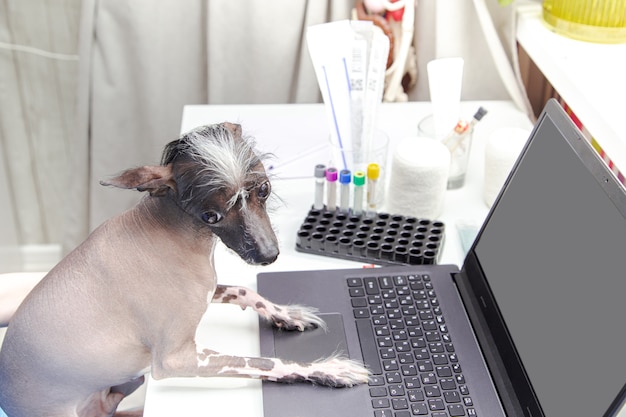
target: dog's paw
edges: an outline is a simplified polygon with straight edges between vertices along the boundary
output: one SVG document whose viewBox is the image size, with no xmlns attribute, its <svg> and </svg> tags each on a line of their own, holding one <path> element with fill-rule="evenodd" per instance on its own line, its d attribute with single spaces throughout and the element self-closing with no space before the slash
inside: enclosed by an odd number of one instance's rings
<svg viewBox="0 0 626 417">
<path fill-rule="evenodd" d="M 352 360 L 339 357 L 333 357 L 313 363 L 312 367 L 312 371 L 306 379 L 317 384 L 334 387 L 351 387 L 357 385 L 364 384 L 369 382 L 370 372 L 360 363 Z"/>
<path fill-rule="evenodd" d="M 273 325 L 278 328 L 291 331 L 292 330 L 305 331 L 303 330 L 318 328 L 326 329 L 326 323 L 317 315 L 318 309 L 297 305 L 290 305 L 286 306 L 280 305 L 274 305 L 273 311 L 269 318 Z"/>
</svg>

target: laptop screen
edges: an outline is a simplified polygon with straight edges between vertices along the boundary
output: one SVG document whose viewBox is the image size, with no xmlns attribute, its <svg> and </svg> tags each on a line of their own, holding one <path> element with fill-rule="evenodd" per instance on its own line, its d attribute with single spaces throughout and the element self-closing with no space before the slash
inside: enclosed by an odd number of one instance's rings
<svg viewBox="0 0 626 417">
<path fill-rule="evenodd" d="M 626 235 L 626 223 L 623 191 L 606 191 L 606 184 L 616 185 L 612 179 L 591 174 L 596 163 L 602 163 L 590 150 L 581 135 L 564 121 L 565 115 L 559 107 L 556 116 L 542 114 L 524 153 L 474 247 L 475 255 L 484 274 L 535 394 L 546 416 L 600 416 L 605 413 L 626 382 Z M 618 196 L 616 201 L 608 197 L 612 193 Z"/>
</svg>

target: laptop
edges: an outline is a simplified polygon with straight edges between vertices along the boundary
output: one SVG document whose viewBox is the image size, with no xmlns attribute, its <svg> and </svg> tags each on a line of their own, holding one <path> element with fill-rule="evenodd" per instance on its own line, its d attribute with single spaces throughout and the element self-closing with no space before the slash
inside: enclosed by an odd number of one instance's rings
<svg viewBox="0 0 626 417">
<path fill-rule="evenodd" d="M 331 388 L 307 384 L 263 384 L 264 416 L 273 417 L 356 416 L 360 417 L 459 416 L 568 416 L 617 416 L 626 397 L 626 192 L 555 100 L 549 100 L 460 269 L 452 265 L 391 266 L 372 269 L 349 269 L 259 273 L 258 291 L 277 303 L 298 303 L 317 307 L 328 325 L 328 331 L 284 332 L 262 323 L 260 331 L 261 355 L 307 362 L 337 353 L 364 363 L 372 372 L 372 383 L 352 388 Z"/>
</svg>

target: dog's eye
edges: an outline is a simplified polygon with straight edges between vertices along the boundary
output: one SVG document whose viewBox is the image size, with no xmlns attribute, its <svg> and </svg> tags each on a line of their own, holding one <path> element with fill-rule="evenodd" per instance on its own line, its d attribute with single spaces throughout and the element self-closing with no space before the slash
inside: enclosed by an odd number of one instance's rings
<svg viewBox="0 0 626 417">
<path fill-rule="evenodd" d="M 222 219 L 222 215 L 216 212 L 212 211 L 207 211 L 209 212 L 204 212 L 201 217 L 204 222 L 210 224 L 214 224 L 218 222 Z"/>
<path fill-rule="evenodd" d="M 271 190 L 271 186 L 270 186 L 269 182 L 265 182 L 259 186 L 258 193 L 258 197 L 263 200 L 268 198 L 270 194 Z"/>
</svg>

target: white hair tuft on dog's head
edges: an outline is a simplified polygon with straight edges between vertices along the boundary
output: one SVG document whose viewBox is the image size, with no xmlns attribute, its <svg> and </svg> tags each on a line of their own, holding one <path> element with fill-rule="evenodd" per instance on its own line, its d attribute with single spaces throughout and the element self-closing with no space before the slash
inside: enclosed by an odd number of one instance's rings
<svg viewBox="0 0 626 417">
<path fill-rule="evenodd" d="M 230 206 L 234 205 L 240 197 L 245 204 L 246 190 L 246 184 L 255 173 L 256 167 L 269 155 L 255 153 L 254 142 L 251 138 L 236 136 L 224 123 L 199 127 L 184 134 L 181 138 L 170 143 L 165 148 L 162 159 L 162 165 L 173 163 L 175 172 L 185 184 L 179 184 L 188 190 L 180 190 L 183 200 L 189 199 L 201 188 L 207 190 L 232 190 L 234 194 L 229 202 Z M 259 172 L 260 176 L 265 172 Z"/>
</svg>

